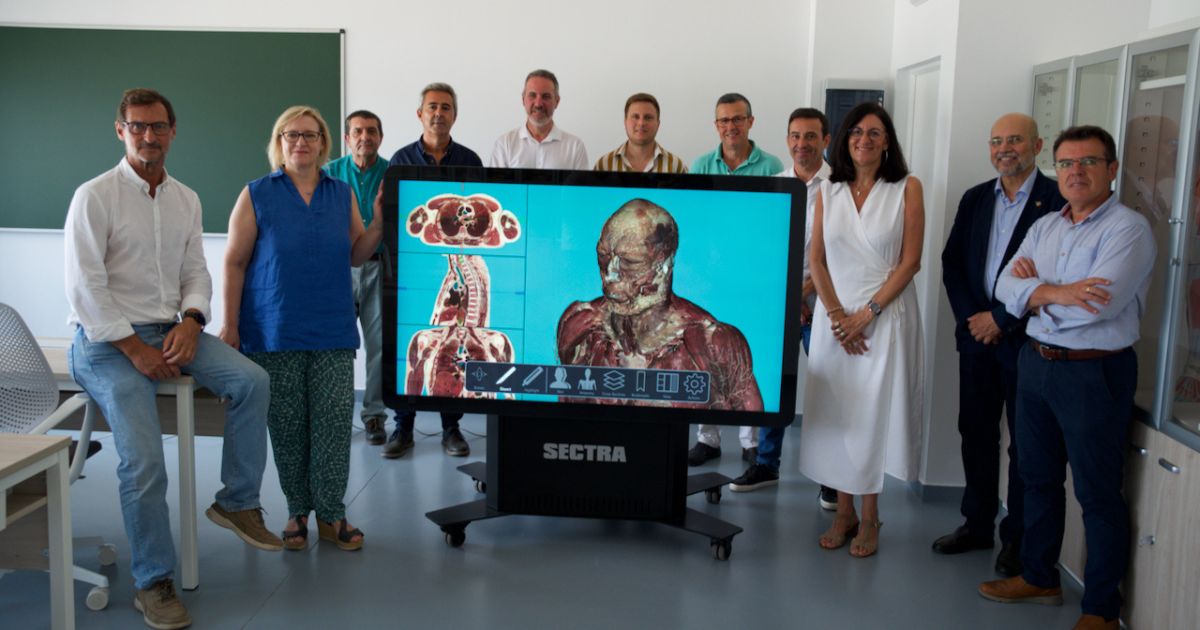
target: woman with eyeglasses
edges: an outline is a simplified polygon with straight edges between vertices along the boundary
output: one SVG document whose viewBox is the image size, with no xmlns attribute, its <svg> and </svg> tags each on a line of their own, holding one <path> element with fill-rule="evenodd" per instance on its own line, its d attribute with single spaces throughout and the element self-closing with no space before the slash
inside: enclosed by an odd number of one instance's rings
<svg viewBox="0 0 1200 630">
<path fill-rule="evenodd" d="M 860 559 L 876 554 L 881 524 L 877 500 L 887 473 L 905 480 L 915 480 L 919 464 L 923 387 L 923 360 L 921 324 L 912 280 L 919 269 L 922 252 L 924 220 L 922 185 L 910 175 L 888 113 L 876 103 L 856 105 L 847 115 L 832 146 L 831 173 L 815 203 L 810 255 L 811 276 L 819 299 L 814 313 L 799 457 L 801 472 L 816 482 L 838 490 L 838 507 L 832 524 L 818 540 L 823 549 L 837 549 L 850 543 L 849 554 Z M 856 511 L 855 497 L 861 495 L 861 518 Z"/>
<path fill-rule="evenodd" d="M 225 262 L 224 323 L 219 337 L 242 351 L 270 374 L 271 400 L 268 413 L 268 426 L 280 482 L 287 501 L 289 517 L 282 536 L 286 550 L 299 550 L 307 547 L 308 515 L 315 510 L 320 538 L 347 550 L 360 549 L 364 534 L 347 522 L 343 500 L 347 483 L 353 406 L 353 358 L 359 343 L 351 285 L 351 267 L 367 261 L 382 239 L 381 219 L 364 228 L 354 195 L 348 185 L 320 170 L 330 154 L 330 130 L 317 109 L 293 105 L 283 112 L 275 123 L 266 149 L 273 172 L 248 184 L 240 193 L 231 216 Z"/>
</svg>

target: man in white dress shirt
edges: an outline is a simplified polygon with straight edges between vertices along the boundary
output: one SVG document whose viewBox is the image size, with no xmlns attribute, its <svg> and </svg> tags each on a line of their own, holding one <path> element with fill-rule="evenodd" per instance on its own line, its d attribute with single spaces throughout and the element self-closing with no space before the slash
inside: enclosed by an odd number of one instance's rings
<svg viewBox="0 0 1200 630">
<path fill-rule="evenodd" d="M 497 138 L 488 166 L 493 167 L 586 170 L 589 166 L 586 149 L 581 139 L 563 130 L 554 124 L 553 115 L 561 100 L 558 80 L 552 72 L 542 69 L 531 71 L 527 76 L 522 95 L 523 106 L 528 116 L 525 124 Z"/>
<path fill-rule="evenodd" d="M 203 331 L 209 313 L 212 288 L 203 253 L 200 203 L 196 193 L 165 173 L 164 160 L 176 132 L 175 114 L 169 100 L 151 89 L 126 90 L 118 108 L 115 130 L 127 152 L 116 167 L 80 186 L 71 201 L 64 230 L 66 289 L 75 335 L 68 357 L 71 375 L 100 408 L 110 426 L 120 461 L 117 471 L 122 513 L 131 549 L 131 574 L 137 590 L 134 603 L 149 627 L 167 629 L 188 627 L 192 620 L 175 593 L 172 579 L 176 561 L 166 499 L 167 480 L 161 430 L 155 401 L 156 382 L 186 374 L 230 403 L 226 409 L 221 474 L 223 486 L 206 515 L 218 525 L 232 530 L 247 543 L 262 550 L 282 550 L 282 541 L 264 527 L 259 499 L 267 446 L 266 417 L 269 401 L 268 373 L 232 348 Z"/>
</svg>

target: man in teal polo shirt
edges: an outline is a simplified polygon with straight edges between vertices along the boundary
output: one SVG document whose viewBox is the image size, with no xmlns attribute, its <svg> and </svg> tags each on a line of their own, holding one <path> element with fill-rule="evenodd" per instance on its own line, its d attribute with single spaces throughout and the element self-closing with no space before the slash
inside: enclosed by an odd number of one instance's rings
<svg viewBox="0 0 1200 630">
<path fill-rule="evenodd" d="M 385 423 L 387 415 L 382 399 L 382 317 L 380 295 L 381 277 L 380 253 L 378 249 L 370 260 L 358 268 L 352 268 L 354 297 L 363 333 L 363 344 L 365 349 L 366 379 L 361 415 L 369 444 L 383 444 L 386 439 Z M 345 121 L 345 145 L 350 148 L 350 154 L 328 163 L 324 168 L 326 173 L 349 184 L 355 193 L 364 225 L 369 225 L 373 217 L 374 201 L 388 166 L 387 161 L 379 159 L 379 149 L 383 136 L 381 119 L 370 111 L 359 110 L 350 114 Z"/>
<path fill-rule="evenodd" d="M 748 137 L 754 122 L 751 105 L 746 97 L 738 93 L 726 93 L 719 98 L 716 105 L 716 117 L 714 123 L 721 143 L 714 151 L 698 157 L 693 163 L 689 172 L 696 174 L 720 174 L 773 176 L 783 170 L 782 162 L 776 157 L 760 149 Z"/>
<path fill-rule="evenodd" d="M 754 121 L 750 101 L 740 93 L 726 93 L 719 98 L 716 105 L 716 117 L 714 123 L 721 143 L 713 152 L 702 155 L 693 162 L 689 172 L 694 174 L 774 176 L 784 170 L 781 161 L 776 157 L 758 148 L 748 135 Z M 688 451 L 688 463 L 692 466 L 698 466 L 721 455 L 719 426 L 702 424 L 698 428 L 696 444 Z M 742 450 L 742 459 L 753 464 L 757 458 L 757 431 L 752 427 L 741 427 L 739 434 Z"/>
</svg>

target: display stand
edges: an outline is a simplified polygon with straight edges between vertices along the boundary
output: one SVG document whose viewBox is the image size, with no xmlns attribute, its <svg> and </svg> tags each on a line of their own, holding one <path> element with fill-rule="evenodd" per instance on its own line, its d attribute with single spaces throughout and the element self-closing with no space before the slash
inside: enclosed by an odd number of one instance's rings
<svg viewBox="0 0 1200 630">
<path fill-rule="evenodd" d="M 487 461 L 466 464 L 457 468 L 474 479 L 476 489 L 486 494 L 486 498 L 429 512 L 425 515 L 443 530 L 447 544 L 456 548 L 465 542 L 465 529 L 471 522 L 513 514 L 641 520 L 655 521 L 709 537 L 713 556 L 721 561 L 730 558 L 733 537 L 744 529 L 685 506 L 686 496 L 704 491 L 708 503 L 720 503 L 721 487 L 732 480 L 716 472 L 688 476 L 686 456 L 688 424 L 556 418 L 536 418 L 487 415 Z"/>
</svg>

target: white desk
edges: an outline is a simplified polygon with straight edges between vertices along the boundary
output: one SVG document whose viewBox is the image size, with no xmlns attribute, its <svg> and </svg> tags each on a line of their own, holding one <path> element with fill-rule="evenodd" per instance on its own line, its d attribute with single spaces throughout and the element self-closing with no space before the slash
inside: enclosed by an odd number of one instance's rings
<svg viewBox="0 0 1200 630">
<path fill-rule="evenodd" d="M 48 510 L 49 562 L 51 581 L 51 628 L 68 630 L 74 628 L 74 592 L 72 560 L 73 556 L 71 529 L 68 450 L 71 440 L 65 436 L 0 434 L 0 531 L 45 504 Z M 46 472 L 46 492 L 44 496 L 14 492 L 9 496 L 8 489 L 39 474 Z"/>
<path fill-rule="evenodd" d="M 158 382 L 157 391 L 159 395 L 170 395 L 176 397 L 178 456 L 179 469 L 180 529 L 179 553 L 180 569 L 179 583 L 184 590 L 194 590 L 199 586 L 198 570 L 197 500 L 196 496 L 194 440 L 195 436 L 194 391 L 195 383 L 193 377 L 186 375 Z M 74 381 L 67 366 L 66 354 L 71 340 L 39 338 L 38 341 L 56 378 L 60 391 L 82 391 L 81 387 Z M 88 400 L 86 414 L 99 414 L 94 402 Z"/>
</svg>

